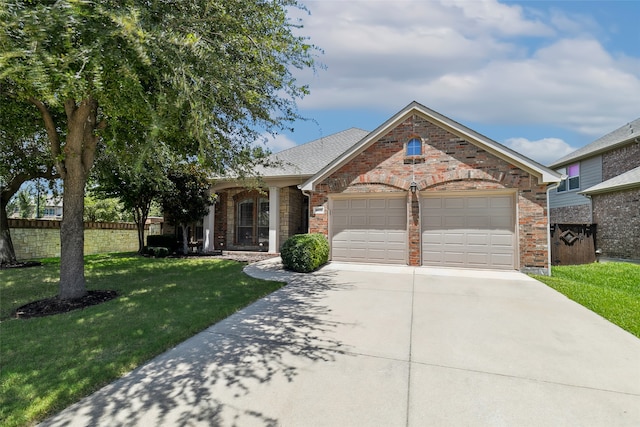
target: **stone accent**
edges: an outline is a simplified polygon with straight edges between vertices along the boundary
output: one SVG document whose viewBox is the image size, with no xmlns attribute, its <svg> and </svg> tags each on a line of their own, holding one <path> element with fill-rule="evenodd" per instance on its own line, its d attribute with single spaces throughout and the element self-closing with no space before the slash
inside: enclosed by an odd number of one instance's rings
<svg viewBox="0 0 640 427">
<path fill-rule="evenodd" d="M 376 141 L 350 162 L 338 170 L 318 185 L 311 197 L 310 232 L 318 232 L 328 235 L 328 199 L 330 194 L 357 192 L 372 192 L 407 191 L 409 196 L 409 184 L 415 179 L 421 192 L 462 191 L 478 191 L 512 189 L 517 191 L 517 209 L 519 216 L 517 222 L 520 257 L 519 268 L 525 270 L 547 271 L 548 267 L 547 224 L 546 208 L 547 204 L 546 186 L 539 185 L 535 177 L 471 143 L 454 135 L 423 118 L 413 116 Z M 421 228 L 415 210 L 419 201 L 418 197 L 409 199 L 409 265 L 420 265 L 420 238 Z M 423 140 L 422 162 L 406 162 L 404 143 L 416 135 Z M 325 214 L 313 215 L 313 207 L 325 206 Z"/>
<path fill-rule="evenodd" d="M 640 143 L 635 142 L 625 146 L 602 154 L 602 177 L 603 181 L 613 178 L 635 168 L 640 166 Z"/>
<path fill-rule="evenodd" d="M 552 208 L 550 210 L 550 215 L 549 224 L 588 224 L 592 223 L 591 210 L 591 204 L 584 204 L 580 205 Z"/>
<path fill-rule="evenodd" d="M 60 257 L 60 221 L 34 220 L 11 220 L 9 222 L 12 240 L 17 259 L 24 260 L 39 258 Z M 85 222 L 84 245 L 84 251 L 86 255 L 102 253 L 121 252 L 134 252 L 138 250 L 137 230 L 135 224 L 127 223 L 107 223 Z"/>
<path fill-rule="evenodd" d="M 592 196 L 594 222 L 597 224 L 596 247 L 602 250 L 602 257 L 640 260 L 640 188 L 604 194 L 597 194 Z"/>
<path fill-rule="evenodd" d="M 295 187 L 285 187 L 280 190 L 280 241 L 281 245 L 290 237 L 295 234 L 306 233 L 302 225 L 304 212 L 303 211 L 303 193 Z"/>
</svg>

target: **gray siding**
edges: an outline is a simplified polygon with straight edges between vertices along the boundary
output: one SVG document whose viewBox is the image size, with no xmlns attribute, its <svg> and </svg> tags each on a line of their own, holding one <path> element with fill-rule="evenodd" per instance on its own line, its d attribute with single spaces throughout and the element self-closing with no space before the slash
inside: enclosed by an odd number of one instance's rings
<svg viewBox="0 0 640 427">
<path fill-rule="evenodd" d="M 580 161 L 580 189 L 559 193 L 554 190 L 550 191 L 550 208 L 556 208 L 580 205 L 585 205 L 590 203 L 588 198 L 582 195 L 577 194 L 577 192 L 589 188 L 602 182 L 602 157 L 600 155 Z"/>
</svg>

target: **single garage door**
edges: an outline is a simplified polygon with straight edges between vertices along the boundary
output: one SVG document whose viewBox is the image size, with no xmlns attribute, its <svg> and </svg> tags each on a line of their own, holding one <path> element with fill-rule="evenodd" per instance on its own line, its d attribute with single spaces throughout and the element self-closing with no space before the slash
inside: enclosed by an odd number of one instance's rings
<svg viewBox="0 0 640 427">
<path fill-rule="evenodd" d="M 422 198 L 422 265 L 436 266 L 501 269 L 515 269 L 516 252 L 514 195 L 508 194 L 482 195 L 428 196 Z"/>
<path fill-rule="evenodd" d="M 395 263 L 406 264 L 407 229 L 406 199 L 403 193 L 403 197 L 377 197 L 342 199 L 332 199 L 330 214 L 331 234 L 331 252 L 332 260 L 339 261 L 374 263 Z"/>
</svg>

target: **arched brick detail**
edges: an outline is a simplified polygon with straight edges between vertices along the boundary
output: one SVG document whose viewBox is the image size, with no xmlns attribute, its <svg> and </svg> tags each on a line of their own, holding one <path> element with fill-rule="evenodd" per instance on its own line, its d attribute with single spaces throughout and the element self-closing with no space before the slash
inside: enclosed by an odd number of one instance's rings
<svg viewBox="0 0 640 427">
<path fill-rule="evenodd" d="M 373 172 L 362 175 L 355 181 L 351 184 L 380 184 L 404 190 L 409 190 L 410 185 L 410 181 L 396 176 L 384 173 L 377 173 Z"/>
<path fill-rule="evenodd" d="M 236 203 L 241 200 L 245 198 L 258 197 L 268 197 L 268 192 L 264 191 L 264 192 L 259 191 L 261 190 L 253 189 L 249 189 L 240 192 L 233 195 L 233 199 L 234 203 Z"/>
<path fill-rule="evenodd" d="M 488 173 L 484 171 L 476 169 L 458 169 L 428 176 L 426 178 L 418 182 L 418 190 L 422 190 L 448 182 L 459 181 L 487 181 L 501 183 L 507 175 L 502 172 Z M 516 179 L 521 179 L 518 175 Z"/>
</svg>

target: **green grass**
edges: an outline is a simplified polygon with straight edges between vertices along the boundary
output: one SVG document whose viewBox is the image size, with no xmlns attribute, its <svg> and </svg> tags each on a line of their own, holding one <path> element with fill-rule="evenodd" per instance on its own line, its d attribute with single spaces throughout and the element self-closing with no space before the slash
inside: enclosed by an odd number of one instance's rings
<svg viewBox="0 0 640 427">
<path fill-rule="evenodd" d="M 640 265 L 628 263 L 615 263 L 597 263 L 573 266 L 557 266 L 552 268 L 552 276 L 533 276 L 538 280 L 544 283 L 631 333 L 640 338 Z"/>
<path fill-rule="evenodd" d="M 205 259 L 157 259 L 137 257 L 133 253 L 86 256 L 85 269 L 88 289 L 112 289 L 118 291 L 119 297 L 103 304 L 64 314 L 34 319 L 13 319 L 10 313 L 25 303 L 57 295 L 59 259 L 45 259 L 42 267 L 0 270 L 0 425 L 9 427 L 29 425 L 54 413 L 105 385 L 146 361 L 265 295 L 279 288 L 283 284 L 254 279 L 242 274 L 243 264 L 232 261 Z"/>
</svg>

